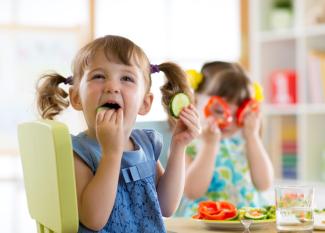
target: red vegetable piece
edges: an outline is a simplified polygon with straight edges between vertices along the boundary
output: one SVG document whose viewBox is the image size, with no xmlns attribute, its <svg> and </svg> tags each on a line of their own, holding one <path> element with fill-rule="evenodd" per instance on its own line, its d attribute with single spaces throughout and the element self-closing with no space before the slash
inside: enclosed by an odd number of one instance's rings
<svg viewBox="0 0 325 233">
<path fill-rule="evenodd" d="M 208 101 L 204 109 L 204 113 L 205 117 L 213 116 L 215 119 L 216 124 L 221 128 L 226 128 L 232 120 L 231 112 L 229 106 L 226 101 L 225 101 L 219 96 L 212 96 Z"/>
<path fill-rule="evenodd" d="M 237 121 L 237 125 L 241 127 L 243 126 L 244 120 L 245 115 L 250 111 L 254 112 L 258 112 L 259 110 L 259 102 L 257 100 L 253 99 L 248 99 L 244 101 L 237 111 L 236 115 Z"/>
</svg>

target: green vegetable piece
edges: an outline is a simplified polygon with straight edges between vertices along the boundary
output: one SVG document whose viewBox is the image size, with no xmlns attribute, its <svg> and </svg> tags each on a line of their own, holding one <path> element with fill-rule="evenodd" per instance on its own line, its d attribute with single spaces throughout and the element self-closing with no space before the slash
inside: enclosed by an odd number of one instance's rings
<svg viewBox="0 0 325 233">
<path fill-rule="evenodd" d="M 261 220 L 266 218 L 267 217 L 266 214 L 266 209 L 262 208 L 248 208 L 250 209 L 246 209 L 246 212 L 244 216 L 246 219 Z"/>
<path fill-rule="evenodd" d="M 179 94 L 174 95 L 170 103 L 170 111 L 172 116 L 176 118 L 178 118 L 180 113 L 184 107 L 186 107 L 190 105 L 190 99 L 186 94 L 182 93 L 177 93 Z"/>
</svg>

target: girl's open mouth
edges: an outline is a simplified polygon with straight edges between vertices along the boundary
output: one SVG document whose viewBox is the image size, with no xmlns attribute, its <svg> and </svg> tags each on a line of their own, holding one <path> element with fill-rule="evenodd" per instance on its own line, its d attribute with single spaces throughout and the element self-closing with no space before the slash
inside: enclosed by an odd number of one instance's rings
<svg viewBox="0 0 325 233">
<path fill-rule="evenodd" d="M 122 107 L 117 103 L 106 103 L 99 108 L 105 108 L 117 110 Z"/>
</svg>

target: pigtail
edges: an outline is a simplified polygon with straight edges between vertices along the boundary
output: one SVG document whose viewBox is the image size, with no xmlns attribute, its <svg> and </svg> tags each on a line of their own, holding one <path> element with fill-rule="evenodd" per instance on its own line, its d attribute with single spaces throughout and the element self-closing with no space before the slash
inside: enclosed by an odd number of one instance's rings
<svg viewBox="0 0 325 233">
<path fill-rule="evenodd" d="M 164 72 L 164 73 L 166 77 L 166 81 L 162 87 L 160 89 L 162 93 L 162 104 L 165 110 L 168 114 L 168 120 L 171 126 L 173 126 L 175 122 L 175 119 L 170 116 L 173 114 L 171 114 L 169 105 L 174 95 L 181 92 L 187 94 L 190 99 L 192 103 L 194 99 L 193 94 L 189 85 L 186 74 L 177 64 L 170 62 L 165 62 L 167 63 L 163 63 L 158 66 L 160 71 Z"/>
<path fill-rule="evenodd" d="M 37 104 L 38 110 L 40 114 L 43 119 L 49 119 L 51 120 L 63 110 L 69 106 L 69 101 L 65 99 L 68 97 L 68 93 L 58 86 L 61 83 L 67 83 L 68 79 L 56 73 L 51 73 L 49 74 L 45 74 L 41 76 L 37 83 L 36 90 L 37 88 Z"/>
</svg>

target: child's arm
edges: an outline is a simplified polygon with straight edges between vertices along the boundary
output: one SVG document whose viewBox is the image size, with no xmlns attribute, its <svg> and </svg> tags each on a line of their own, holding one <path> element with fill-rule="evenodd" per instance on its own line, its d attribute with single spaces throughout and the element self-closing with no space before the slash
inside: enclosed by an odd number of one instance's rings
<svg viewBox="0 0 325 233">
<path fill-rule="evenodd" d="M 188 157 L 186 158 L 187 162 L 186 179 L 184 194 L 190 199 L 196 199 L 204 195 L 208 188 L 210 184 L 212 178 L 217 152 L 219 149 L 219 143 L 221 138 L 221 134 L 220 130 L 215 123 L 214 119 L 210 118 L 212 119 L 208 119 L 207 124 L 204 128 L 201 136 L 202 142 L 202 146 L 198 152 L 194 160 Z"/>
<path fill-rule="evenodd" d="M 123 114 L 121 109 L 117 113 L 112 110 L 98 112 L 96 121 L 97 127 L 96 132 L 98 140 L 102 147 L 102 157 L 95 175 L 94 176 L 87 165 L 75 156 L 75 165 L 77 186 L 78 208 L 80 222 L 90 229 L 98 231 L 104 227 L 107 222 L 113 208 L 115 200 L 117 189 L 120 169 L 121 159 L 123 151 L 124 142 L 123 129 Z"/>
<path fill-rule="evenodd" d="M 160 163 L 158 163 L 157 174 L 158 178 L 158 182 L 157 187 L 158 198 L 163 216 L 167 217 L 172 215 L 178 206 L 184 190 L 185 176 L 185 148 L 193 139 L 199 135 L 200 128 L 198 115 L 194 107 L 191 105 L 188 107 L 183 109 L 180 115 L 180 118 L 177 122 L 173 134 L 170 149 L 170 153 L 165 172 L 164 173 Z"/>
<path fill-rule="evenodd" d="M 273 168 L 271 162 L 260 137 L 259 132 L 261 124 L 261 118 L 260 113 L 249 113 L 245 118 L 243 133 L 246 140 L 246 147 L 247 157 L 249 165 L 252 181 L 257 189 L 263 191 L 268 189 L 271 185 L 273 181 Z"/>
</svg>

